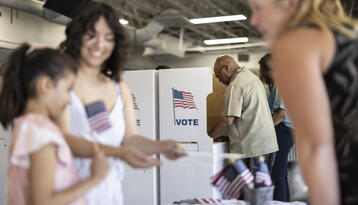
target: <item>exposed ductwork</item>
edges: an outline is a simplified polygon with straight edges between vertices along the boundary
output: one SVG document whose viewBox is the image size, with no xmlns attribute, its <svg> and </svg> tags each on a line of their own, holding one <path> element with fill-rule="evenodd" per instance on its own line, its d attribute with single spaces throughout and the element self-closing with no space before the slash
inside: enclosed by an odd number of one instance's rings
<svg viewBox="0 0 358 205">
<path fill-rule="evenodd" d="M 134 43 L 138 44 L 142 44 L 148 41 L 157 37 L 159 33 L 163 30 L 165 26 L 178 25 L 178 23 L 186 23 L 188 22 L 184 17 L 180 15 L 178 11 L 171 9 L 154 18 L 149 24 L 143 28 L 139 29 L 132 29 L 125 27 L 128 32 L 130 38 Z M 63 15 L 48 9 L 42 7 L 44 3 L 34 1 L 26 0 L 0 0 L 0 5 L 11 8 L 16 9 L 38 16 L 51 22 L 66 25 L 70 22 L 71 19 Z"/>
<path fill-rule="evenodd" d="M 177 38 L 173 37 L 169 35 L 161 34 L 156 38 L 149 41 L 143 44 L 146 46 L 144 51 L 143 56 L 170 54 L 181 58 L 185 56 L 185 54 L 186 50 L 189 45 L 188 43 L 182 42 Z"/>
<path fill-rule="evenodd" d="M 181 15 L 177 10 L 173 9 L 168 9 L 163 12 L 158 16 L 154 17 L 154 18 L 148 25 L 143 28 L 139 29 L 132 29 L 132 30 L 127 28 L 128 32 L 130 32 L 130 38 L 131 36 L 133 42 L 140 44 L 142 44 L 158 37 L 159 33 L 166 27 L 177 26 L 184 25 L 190 23 L 188 19 Z"/>
</svg>

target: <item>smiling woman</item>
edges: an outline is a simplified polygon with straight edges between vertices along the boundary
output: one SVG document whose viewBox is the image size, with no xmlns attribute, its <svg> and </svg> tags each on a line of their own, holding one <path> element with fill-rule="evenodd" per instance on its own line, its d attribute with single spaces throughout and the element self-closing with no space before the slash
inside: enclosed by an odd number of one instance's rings
<svg viewBox="0 0 358 205">
<path fill-rule="evenodd" d="M 76 59 L 79 64 L 78 75 L 72 91 L 70 108 L 66 113 L 61 123 L 72 148 L 77 156 L 82 149 L 83 144 L 71 135 L 78 136 L 97 143 L 109 145 L 127 150 L 118 154 L 109 154 L 116 158 L 109 158 L 111 169 L 104 182 L 87 193 L 87 197 L 90 204 L 123 205 L 123 200 L 121 183 L 124 173 L 121 159 L 131 166 L 145 168 L 160 164 L 159 160 L 146 157 L 149 155 L 163 153 L 167 158 L 174 159 L 180 157 L 183 150 L 176 141 L 154 141 L 140 135 L 138 131 L 131 93 L 127 84 L 119 78 L 126 59 L 127 45 L 127 40 L 124 29 L 120 24 L 115 10 L 104 3 L 92 2 L 87 5 L 73 19 L 67 27 L 66 32 L 67 39 L 61 45 L 62 49 Z M 106 126 L 98 133 L 89 121 L 86 108 L 97 103 L 103 105 L 103 115 L 106 119 Z M 75 164 L 81 178 L 86 178 L 90 173 L 90 159 L 76 159 Z"/>
<path fill-rule="evenodd" d="M 100 60 L 96 66 L 101 68 L 102 73 L 117 81 L 119 80 L 119 73 L 126 61 L 128 44 L 126 32 L 120 24 L 115 11 L 110 7 L 104 4 L 103 4 L 97 8 L 93 6 L 86 6 L 86 12 L 82 12 L 81 15 L 76 15 L 67 27 L 65 35 L 71 38 L 68 38 L 61 44 L 61 48 L 76 59 L 80 61 L 82 65 L 91 66 L 92 56 L 93 58 Z"/>
<path fill-rule="evenodd" d="M 82 41 L 82 46 L 80 52 L 80 58 L 79 60 L 82 66 L 91 67 L 95 69 L 102 66 L 102 63 L 111 56 L 115 45 L 114 39 L 114 35 L 104 17 L 100 17 L 94 26 L 93 32 L 92 30 L 87 31 L 87 33 L 83 36 Z"/>
</svg>

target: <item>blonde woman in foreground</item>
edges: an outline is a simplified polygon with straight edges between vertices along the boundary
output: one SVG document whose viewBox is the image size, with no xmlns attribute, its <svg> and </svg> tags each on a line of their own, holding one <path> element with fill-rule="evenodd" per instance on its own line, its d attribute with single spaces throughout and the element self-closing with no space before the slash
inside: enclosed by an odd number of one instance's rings
<svg viewBox="0 0 358 205">
<path fill-rule="evenodd" d="M 293 123 L 300 164 L 304 177 L 309 188 L 309 196 L 312 204 L 333 205 L 341 204 L 348 205 L 358 204 L 358 148 L 358 52 L 357 25 L 355 21 L 345 16 L 339 0 L 249 0 L 252 11 L 251 23 L 260 31 L 272 50 L 273 56 L 272 63 L 275 81 Z"/>
</svg>

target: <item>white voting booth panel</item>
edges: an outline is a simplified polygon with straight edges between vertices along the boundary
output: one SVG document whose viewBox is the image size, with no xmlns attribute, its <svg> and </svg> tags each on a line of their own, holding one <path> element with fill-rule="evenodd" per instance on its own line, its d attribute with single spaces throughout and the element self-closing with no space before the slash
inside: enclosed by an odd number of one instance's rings
<svg viewBox="0 0 358 205">
<path fill-rule="evenodd" d="M 0 205 L 5 205 L 6 203 L 6 188 L 7 168 L 8 164 L 7 160 L 8 156 L 9 140 L 10 133 L 2 128 L 2 126 L 0 126 Z"/>
<path fill-rule="evenodd" d="M 161 204 L 166 205 L 178 200 L 200 197 L 207 198 L 221 198 L 221 195 L 210 185 L 210 178 L 225 166 L 223 160 L 215 156 L 218 153 L 226 152 L 226 143 L 213 143 L 213 141 L 207 134 L 207 128 L 206 101 L 207 97 L 212 91 L 212 76 L 211 69 L 207 68 L 187 68 L 183 69 L 171 69 L 159 71 L 159 100 L 160 140 L 171 139 L 178 140 L 187 151 L 211 153 L 211 156 L 205 157 L 193 156 L 185 157 L 179 160 L 173 161 L 162 159 L 164 162 L 160 169 L 160 176 Z"/>
<path fill-rule="evenodd" d="M 2 126 L 0 124 L 0 205 L 5 205 L 6 203 L 6 181 L 7 175 L 8 157 L 8 152 L 10 141 L 10 132 L 8 130 L 4 130 Z M 0 90 L 2 85 L 2 80 L 0 76 Z"/>
<path fill-rule="evenodd" d="M 129 84 L 132 92 L 132 99 L 137 119 L 137 123 L 140 134 L 141 134 L 154 140 L 158 139 L 158 106 L 158 99 L 157 84 L 158 72 L 153 70 L 138 70 L 136 71 L 124 71 L 122 79 Z M 144 169 L 134 169 L 125 163 L 125 176 L 122 183 L 124 195 L 124 204 L 133 205 L 159 205 L 159 195 L 158 168 Z"/>
</svg>

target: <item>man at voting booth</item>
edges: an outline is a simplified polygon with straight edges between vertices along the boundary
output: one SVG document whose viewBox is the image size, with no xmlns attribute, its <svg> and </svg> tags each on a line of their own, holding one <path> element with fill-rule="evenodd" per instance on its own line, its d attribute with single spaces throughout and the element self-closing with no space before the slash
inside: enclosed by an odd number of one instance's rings
<svg viewBox="0 0 358 205">
<path fill-rule="evenodd" d="M 216 138 L 228 131 L 228 135 L 230 143 L 230 152 L 240 154 L 252 171 L 257 167 L 258 161 L 258 156 L 264 156 L 270 171 L 274 160 L 274 154 L 278 149 L 277 141 L 273 123 L 268 105 L 264 87 L 259 78 L 248 70 L 241 68 L 231 56 L 225 55 L 217 58 L 214 67 L 214 72 L 219 81 L 227 86 L 224 95 L 221 117 L 210 130 L 208 134 L 211 138 Z"/>
</svg>

